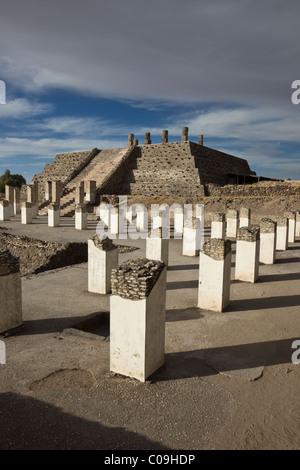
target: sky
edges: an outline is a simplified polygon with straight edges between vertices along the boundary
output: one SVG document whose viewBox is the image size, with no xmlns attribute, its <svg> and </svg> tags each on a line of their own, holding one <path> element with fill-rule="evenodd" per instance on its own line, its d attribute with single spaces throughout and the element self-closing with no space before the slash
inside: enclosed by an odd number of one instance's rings
<svg viewBox="0 0 300 470">
<path fill-rule="evenodd" d="M 0 175 L 6 170 L 23 175 L 27 183 L 60 153 L 84 150 L 126 147 L 129 132 L 143 144 L 145 132 L 150 132 L 153 144 L 161 142 L 162 129 L 169 130 L 169 141 L 180 141 L 182 127 L 189 127 L 189 140 L 198 142 L 199 133 L 204 135 L 204 145 L 248 160 L 250 166 L 258 175 L 279 178 L 300 179 L 300 104 L 292 102 L 293 82 L 300 79 L 299 56 L 300 50 L 300 4 L 298 0 L 89 0 L 0 0 L 0 79 L 5 85 L 5 104 L 0 104 Z"/>
</svg>

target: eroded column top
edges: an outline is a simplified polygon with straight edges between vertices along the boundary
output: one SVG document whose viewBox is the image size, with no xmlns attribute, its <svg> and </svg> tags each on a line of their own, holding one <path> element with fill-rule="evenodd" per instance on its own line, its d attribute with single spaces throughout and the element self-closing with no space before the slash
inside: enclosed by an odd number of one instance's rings
<svg viewBox="0 0 300 470">
<path fill-rule="evenodd" d="M 276 229 L 276 222 L 271 219 L 267 218 L 263 218 L 260 222 L 260 229 L 261 233 L 275 233 Z"/>
<path fill-rule="evenodd" d="M 252 242 L 259 240 L 260 236 L 260 227 L 258 226 L 252 226 L 248 227 L 240 227 L 237 232 L 237 240 L 242 240 Z"/>
<path fill-rule="evenodd" d="M 96 248 L 103 251 L 111 251 L 118 248 L 117 246 L 113 244 L 113 240 L 112 240 L 109 238 L 108 237 L 104 239 L 98 237 L 97 234 L 92 237 L 92 240 Z"/>
<path fill-rule="evenodd" d="M 204 243 L 200 251 L 211 258 L 215 260 L 224 260 L 226 256 L 231 250 L 231 242 L 230 240 L 226 240 L 214 238 L 213 238 L 208 240 L 208 241 Z"/>
<path fill-rule="evenodd" d="M 217 212 L 215 212 L 212 214 L 211 221 L 220 222 L 224 222 L 225 220 L 225 213 Z"/>
<path fill-rule="evenodd" d="M 122 265 L 117 268 L 112 270 L 111 278 L 112 292 L 113 295 L 117 295 L 123 298 L 134 300 L 138 300 L 147 298 L 158 279 L 160 274 L 166 265 L 163 262 L 155 260 L 150 260 L 146 258 L 137 258 L 137 259 L 125 261 Z"/>
</svg>

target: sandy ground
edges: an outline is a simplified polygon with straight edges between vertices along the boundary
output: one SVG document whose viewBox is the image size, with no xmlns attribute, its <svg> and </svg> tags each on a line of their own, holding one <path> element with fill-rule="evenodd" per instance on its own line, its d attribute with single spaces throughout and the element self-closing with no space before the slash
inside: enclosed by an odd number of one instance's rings
<svg viewBox="0 0 300 470">
<path fill-rule="evenodd" d="M 197 309 L 198 258 L 181 256 L 181 240 L 170 240 L 170 260 L 167 281 L 166 338 L 165 365 L 145 383 L 112 374 L 109 369 L 109 295 L 90 294 L 87 290 L 87 263 L 22 278 L 24 325 L 10 335 L 0 337 L 6 343 L 7 363 L 0 366 L 0 449 L 103 449 L 108 450 L 163 449 L 300 449 L 300 409 L 298 395 L 300 384 L 300 365 L 292 363 L 292 341 L 300 338 L 300 239 L 283 252 L 277 252 L 276 264 L 271 266 L 261 265 L 259 281 L 253 284 L 234 281 L 234 243 L 232 269 L 231 304 L 224 313 L 216 313 Z M 72 219 L 66 219 L 60 228 L 48 229 L 43 218 L 38 218 L 32 226 L 23 226 L 17 221 L 5 222 L 11 232 L 43 239 L 61 241 L 85 240 L 94 234 L 96 224 L 90 221 L 87 233 L 74 231 Z M 69 329 L 101 312 L 105 312 L 91 335 Z M 126 259 L 145 255 L 145 242 L 125 240 L 123 244 L 133 244 L 140 249 L 130 253 L 120 254 L 120 262 Z"/>
</svg>

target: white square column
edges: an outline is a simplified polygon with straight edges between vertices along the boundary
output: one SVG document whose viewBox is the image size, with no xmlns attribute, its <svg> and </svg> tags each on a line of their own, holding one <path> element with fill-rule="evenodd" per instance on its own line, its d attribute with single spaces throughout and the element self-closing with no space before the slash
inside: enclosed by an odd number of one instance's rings
<svg viewBox="0 0 300 470">
<path fill-rule="evenodd" d="M 9 185 L 5 185 L 5 201 L 6 199 L 9 203 L 9 209 L 10 217 L 13 217 L 14 215 L 14 189 L 13 187 Z"/>
<path fill-rule="evenodd" d="M 211 238 L 220 239 L 224 239 L 225 237 L 225 214 L 223 213 L 214 213 L 212 214 L 211 223 Z"/>
<path fill-rule="evenodd" d="M 238 224 L 238 211 L 234 209 L 229 209 L 226 213 L 226 237 L 229 238 L 236 238 L 237 234 Z"/>
<path fill-rule="evenodd" d="M 75 229 L 78 230 L 86 230 L 87 228 L 87 208 L 86 204 L 78 204 L 75 209 Z"/>
<path fill-rule="evenodd" d="M 32 206 L 30 202 L 22 202 L 21 205 L 21 223 L 24 224 L 31 224 L 32 222 Z"/>
<path fill-rule="evenodd" d="M 157 260 L 163 262 L 167 267 L 169 258 L 169 239 L 162 239 L 162 229 L 158 228 L 159 229 L 152 230 L 148 235 L 146 239 L 146 259 Z"/>
<path fill-rule="evenodd" d="M 295 233 L 295 237 L 300 237 L 300 211 L 296 211 L 296 220 Z"/>
<path fill-rule="evenodd" d="M 96 181 L 90 181 L 92 180 L 85 182 L 85 191 L 86 193 L 85 198 L 86 202 L 91 202 L 89 203 L 94 204 L 96 199 Z"/>
<path fill-rule="evenodd" d="M 20 214 L 20 188 L 16 187 L 14 187 L 14 202 L 13 207 L 14 205 L 14 215 Z"/>
<path fill-rule="evenodd" d="M 21 279 L 19 259 L 12 256 L 9 251 L 4 250 L 0 250 L 0 334 L 6 331 L 17 327 L 22 324 L 22 296 Z"/>
<path fill-rule="evenodd" d="M 166 297 L 166 279 L 167 269 L 162 262 L 144 259 L 135 259 L 124 263 L 112 273 L 112 295 L 110 299 L 110 371 L 134 378 L 143 382 L 163 365 L 165 360 L 165 319 Z M 142 277 L 138 274 L 143 271 Z"/>
<path fill-rule="evenodd" d="M 183 235 L 182 250 L 182 254 L 185 256 L 198 256 L 201 246 L 201 230 L 200 223 L 199 219 L 195 217 L 191 217 L 184 221 Z"/>
<path fill-rule="evenodd" d="M 276 250 L 279 251 L 283 251 L 287 250 L 288 246 L 288 219 L 285 217 L 281 217 L 277 219 L 276 238 Z"/>
<path fill-rule="evenodd" d="M 59 204 L 55 203 L 50 203 L 49 207 L 48 208 L 48 227 L 58 227 L 60 224 L 60 208 Z"/>
<path fill-rule="evenodd" d="M 111 273 L 113 269 L 117 268 L 118 264 L 118 248 L 113 243 L 111 239 L 107 238 L 102 240 L 95 235 L 92 240 L 88 240 L 88 291 L 101 294 L 108 294 L 111 290 Z"/>
<path fill-rule="evenodd" d="M 284 214 L 286 218 L 287 216 L 288 222 L 288 243 L 293 243 L 295 242 L 295 238 L 296 220 L 296 213 L 292 211 L 288 211 Z"/>
<path fill-rule="evenodd" d="M 5 200 L 0 200 L 0 221 L 9 221 L 10 219 L 10 210 L 9 201 Z"/>
<path fill-rule="evenodd" d="M 255 226 L 249 227 L 242 227 L 238 229 L 237 235 L 236 250 L 235 273 L 235 279 L 253 283 L 257 281 L 259 272 L 259 262 L 260 240 L 260 228 Z"/>
<path fill-rule="evenodd" d="M 275 264 L 276 248 L 276 222 L 272 220 L 267 218 L 263 218 L 260 222 L 260 249 L 259 262 L 266 264 Z"/>
<path fill-rule="evenodd" d="M 250 226 L 251 210 L 248 208 L 241 208 L 239 212 L 239 227 L 248 227 Z"/>
<path fill-rule="evenodd" d="M 201 247 L 199 258 L 199 276 L 198 299 L 198 307 L 202 309 L 221 312 L 228 306 L 230 299 L 231 264 L 231 240 L 214 239 L 210 239 Z"/>
</svg>

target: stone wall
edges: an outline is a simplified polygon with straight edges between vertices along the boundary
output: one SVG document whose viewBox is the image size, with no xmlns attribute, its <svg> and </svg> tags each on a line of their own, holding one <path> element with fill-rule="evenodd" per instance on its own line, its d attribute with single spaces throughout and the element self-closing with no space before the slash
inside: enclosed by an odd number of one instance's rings
<svg viewBox="0 0 300 470">
<path fill-rule="evenodd" d="M 52 242 L 46 242 L 22 236 L 15 236 L 1 231 L 0 236 L 0 249 L 6 249 L 14 256 L 20 259 L 20 267 L 21 275 L 35 274 L 41 272 L 84 262 L 87 262 L 87 243 L 71 243 L 63 244 Z"/>
</svg>

